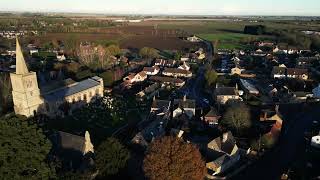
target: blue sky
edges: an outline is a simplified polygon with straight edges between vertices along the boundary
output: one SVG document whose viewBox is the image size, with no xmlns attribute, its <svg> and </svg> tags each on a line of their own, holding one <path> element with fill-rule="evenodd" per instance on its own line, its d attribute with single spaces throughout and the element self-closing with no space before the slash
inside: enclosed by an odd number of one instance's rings
<svg viewBox="0 0 320 180">
<path fill-rule="evenodd" d="M 0 11 L 15 11 L 52 12 L 78 12 L 95 13 L 118 14 L 174 14 L 181 15 L 179 14 L 202 15 L 303 15 L 310 16 L 308 15 L 320 16 L 320 0 L 0 0 Z"/>
</svg>

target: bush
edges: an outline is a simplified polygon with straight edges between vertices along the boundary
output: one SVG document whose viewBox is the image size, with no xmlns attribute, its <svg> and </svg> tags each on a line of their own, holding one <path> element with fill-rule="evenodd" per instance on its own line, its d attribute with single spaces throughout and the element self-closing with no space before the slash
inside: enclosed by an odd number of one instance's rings
<svg viewBox="0 0 320 180">
<path fill-rule="evenodd" d="M 266 27 L 262 25 L 247 25 L 246 27 L 245 25 L 244 32 L 245 34 L 260 35 L 265 34 L 266 32 Z"/>
</svg>

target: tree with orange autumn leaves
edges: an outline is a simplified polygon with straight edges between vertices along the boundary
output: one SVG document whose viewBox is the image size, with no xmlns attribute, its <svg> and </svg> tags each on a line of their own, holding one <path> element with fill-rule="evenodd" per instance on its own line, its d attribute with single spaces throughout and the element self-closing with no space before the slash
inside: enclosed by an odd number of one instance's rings
<svg viewBox="0 0 320 180">
<path fill-rule="evenodd" d="M 201 180 L 204 178 L 206 171 L 205 163 L 202 158 L 198 148 L 194 145 L 186 143 L 182 140 L 175 137 L 168 136 L 158 139 L 151 143 L 146 156 L 144 159 L 144 163 L 143 167 L 145 174 L 149 179 L 154 180 L 164 179 L 165 180 L 183 180 L 187 179 L 192 180 Z"/>
</svg>

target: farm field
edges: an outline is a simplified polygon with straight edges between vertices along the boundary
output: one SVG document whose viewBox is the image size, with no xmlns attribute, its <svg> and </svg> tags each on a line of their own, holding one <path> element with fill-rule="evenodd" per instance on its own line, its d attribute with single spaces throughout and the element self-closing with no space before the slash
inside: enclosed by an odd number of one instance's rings
<svg viewBox="0 0 320 180">
<path fill-rule="evenodd" d="M 292 30 L 292 29 L 305 30 L 306 26 L 310 29 L 320 29 L 320 24 L 313 23 L 309 26 L 307 21 L 302 24 L 294 23 L 293 21 L 283 22 L 266 21 L 257 23 L 256 22 L 223 20 L 211 21 L 162 21 L 145 21 L 138 23 L 129 23 L 129 25 L 104 28 L 94 28 L 86 29 L 85 32 L 61 33 L 51 33 L 49 32 L 39 38 L 41 42 L 47 42 L 51 40 L 67 40 L 73 37 L 79 41 L 87 41 L 108 44 L 119 44 L 121 48 L 138 49 L 144 47 L 151 47 L 163 50 L 167 49 L 176 50 L 180 50 L 192 47 L 194 44 L 182 40 L 178 37 L 190 35 L 197 35 L 202 38 L 213 42 L 218 40 L 218 49 L 226 49 L 243 48 L 245 43 L 251 40 L 260 39 L 267 39 L 274 38 L 271 36 L 259 36 L 243 34 L 243 30 L 246 25 L 256 25 L 260 24 L 265 25 L 269 28 L 283 29 Z"/>
</svg>

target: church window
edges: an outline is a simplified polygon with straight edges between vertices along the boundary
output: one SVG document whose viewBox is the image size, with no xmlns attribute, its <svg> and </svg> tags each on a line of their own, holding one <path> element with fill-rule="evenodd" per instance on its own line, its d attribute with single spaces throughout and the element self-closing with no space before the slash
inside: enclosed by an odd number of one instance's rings
<svg viewBox="0 0 320 180">
<path fill-rule="evenodd" d="M 87 101 L 87 94 L 84 94 L 84 99 L 83 97 L 84 101 Z"/>
</svg>

